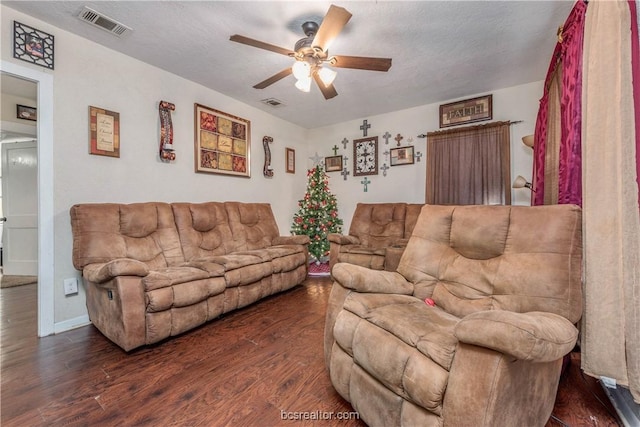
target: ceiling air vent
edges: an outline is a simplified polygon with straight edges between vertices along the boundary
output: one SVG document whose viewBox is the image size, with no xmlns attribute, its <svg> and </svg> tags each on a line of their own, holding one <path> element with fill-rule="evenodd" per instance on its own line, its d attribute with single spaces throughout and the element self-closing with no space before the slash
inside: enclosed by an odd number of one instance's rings
<svg viewBox="0 0 640 427">
<path fill-rule="evenodd" d="M 78 18 L 83 21 L 109 32 L 119 37 L 121 37 L 132 31 L 132 29 L 88 7 L 85 6 L 79 13 Z"/>
<path fill-rule="evenodd" d="M 273 107 L 279 107 L 284 105 L 283 102 L 277 99 L 273 98 L 269 98 L 261 100 L 262 103 L 269 105 Z"/>
</svg>

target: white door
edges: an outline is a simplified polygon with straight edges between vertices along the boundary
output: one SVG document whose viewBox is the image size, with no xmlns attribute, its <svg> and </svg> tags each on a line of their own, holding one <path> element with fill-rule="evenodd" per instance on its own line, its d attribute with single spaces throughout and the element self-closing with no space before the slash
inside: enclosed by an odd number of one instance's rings
<svg viewBox="0 0 640 427">
<path fill-rule="evenodd" d="M 35 142 L 2 143 L 1 153 L 2 163 L 2 212 L 5 219 L 2 236 L 3 260 L 3 275 L 38 275 L 38 237 L 37 214 L 38 207 L 37 176 L 37 150 Z"/>
</svg>

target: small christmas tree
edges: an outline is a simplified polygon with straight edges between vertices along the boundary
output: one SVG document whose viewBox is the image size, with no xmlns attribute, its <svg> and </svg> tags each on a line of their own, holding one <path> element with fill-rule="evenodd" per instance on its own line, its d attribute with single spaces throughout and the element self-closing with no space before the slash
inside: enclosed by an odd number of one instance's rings
<svg viewBox="0 0 640 427">
<path fill-rule="evenodd" d="M 337 203 L 336 197 L 330 193 L 328 185 L 328 176 L 321 165 L 318 165 L 308 171 L 307 175 L 309 180 L 304 198 L 298 202 L 299 210 L 294 216 L 291 233 L 295 235 L 306 235 L 310 236 L 309 253 L 316 262 L 322 262 L 324 257 L 328 256 L 330 245 L 327 237 L 329 233 L 341 233 L 343 221 L 338 218 Z"/>
</svg>

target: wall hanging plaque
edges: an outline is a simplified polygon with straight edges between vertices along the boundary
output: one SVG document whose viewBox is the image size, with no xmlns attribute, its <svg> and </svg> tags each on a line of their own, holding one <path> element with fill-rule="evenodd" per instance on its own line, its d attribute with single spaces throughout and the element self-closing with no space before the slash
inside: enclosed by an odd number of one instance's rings
<svg viewBox="0 0 640 427">
<path fill-rule="evenodd" d="M 250 121 L 198 104 L 194 104 L 195 114 L 195 172 L 215 173 L 243 177 L 250 177 Z"/>
<path fill-rule="evenodd" d="M 90 143 L 89 152 L 90 154 L 107 156 L 120 158 L 119 121 L 119 113 L 91 106 L 90 105 L 89 110 L 90 136 Z"/>
<path fill-rule="evenodd" d="M 54 36 L 21 23 L 14 21 L 14 36 L 13 57 L 18 59 L 50 69 L 54 69 Z"/>
<path fill-rule="evenodd" d="M 286 148 L 285 151 L 286 172 L 289 173 L 294 173 L 295 175 L 295 150 L 291 148 Z"/>
<path fill-rule="evenodd" d="M 336 155 L 338 156 L 333 156 L 325 157 L 325 171 L 328 172 L 342 171 L 343 167 L 343 156 L 341 155 Z"/>
<path fill-rule="evenodd" d="M 484 96 L 442 105 L 440 105 L 440 128 L 492 119 L 492 94 Z"/>
</svg>

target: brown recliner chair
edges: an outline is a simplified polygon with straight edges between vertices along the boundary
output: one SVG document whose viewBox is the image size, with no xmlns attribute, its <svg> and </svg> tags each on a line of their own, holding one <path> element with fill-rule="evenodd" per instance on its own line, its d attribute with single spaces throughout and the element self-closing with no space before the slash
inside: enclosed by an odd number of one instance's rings
<svg viewBox="0 0 640 427">
<path fill-rule="evenodd" d="M 370 426 L 544 426 L 553 409 L 563 358 L 575 345 L 578 333 L 575 326 L 582 314 L 581 267 L 581 212 L 579 207 L 568 205 L 533 207 L 487 206 L 447 206 L 425 205 L 422 210 L 396 272 L 377 271 L 346 263 L 337 263 L 333 270 L 334 283 L 329 301 L 325 333 L 325 359 L 333 386 Z"/>
</svg>

